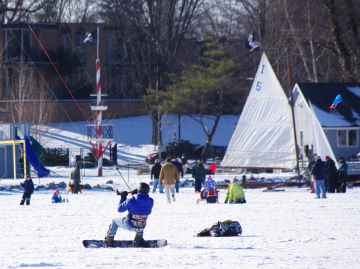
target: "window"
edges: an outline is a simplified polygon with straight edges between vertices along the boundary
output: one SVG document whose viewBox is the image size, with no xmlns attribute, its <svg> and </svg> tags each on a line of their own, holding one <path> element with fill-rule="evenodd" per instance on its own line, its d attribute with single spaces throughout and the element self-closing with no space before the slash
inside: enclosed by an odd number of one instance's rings
<svg viewBox="0 0 360 269">
<path fill-rule="evenodd" d="M 341 147 L 349 147 L 356 146 L 358 145 L 357 138 L 357 130 L 339 130 L 337 133 L 338 146 Z"/>
</svg>

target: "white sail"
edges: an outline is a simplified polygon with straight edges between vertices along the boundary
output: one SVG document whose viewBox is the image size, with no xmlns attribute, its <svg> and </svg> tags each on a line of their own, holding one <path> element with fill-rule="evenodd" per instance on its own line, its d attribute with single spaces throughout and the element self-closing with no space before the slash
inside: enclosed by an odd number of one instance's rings
<svg viewBox="0 0 360 269">
<path fill-rule="evenodd" d="M 309 104 L 311 112 L 312 117 L 313 137 L 314 138 L 313 145 L 313 152 L 320 156 L 323 161 L 325 161 L 325 156 L 329 156 L 331 159 L 335 161 L 336 166 L 338 166 L 337 161 L 336 163 L 336 158 L 326 136 L 322 127 L 317 117 L 312 104 L 309 100 Z"/>
<path fill-rule="evenodd" d="M 263 53 L 257 72 L 248 97 L 224 157 L 221 163 L 222 167 L 257 168 L 286 168 L 291 169 L 295 167 L 296 161 L 291 111 L 289 101 L 280 84 L 265 53 Z"/>
</svg>

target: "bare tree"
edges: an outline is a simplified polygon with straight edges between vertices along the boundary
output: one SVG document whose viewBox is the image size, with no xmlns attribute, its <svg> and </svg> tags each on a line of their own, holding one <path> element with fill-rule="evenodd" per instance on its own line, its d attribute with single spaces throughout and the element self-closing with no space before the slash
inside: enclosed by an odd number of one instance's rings
<svg viewBox="0 0 360 269">
<path fill-rule="evenodd" d="M 36 21 L 41 23 L 46 22 L 58 22 L 78 23 L 95 22 L 97 18 L 96 14 L 96 1 L 90 0 L 47 0 L 39 11 L 34 16 Z"/>
<path fill-rule="evenodd" d="M 124 32 L 130 35 L 125 37 L 131 42 L 131 46 L 137 51 L 132 55 L 136 58 L 137 65 L 135 65 L 139 73 L 139 77 L 144 89 L 150 89 L 148 95 L 161 92 L 166 90 L 167 77 L 167 73 L 171 71 L 180 45 L 184 38 L 193 19 L 197 13 L 204 0 L 140 0 L 136 1 L 126 0 L 117 0 L 113 1 L 103 1 L 101 7 L 103 11 L 103 15 L 106 20 L 117 24 L 118 28 L 130 29 L 132 33 Z M 158 102 L 151 103 L 146 104 L 148 112 L 153 122 L 153 132 L 152 143 L 161 145 L 161 111 Z M 152 100 L 158 100 L 155 98 L 149 98 Z"/>
<path fill-rule="evenodd" d="M 16 69 L 14 69 L 9 80 L 9 98 L 7 103 L 8 105 L 7 109 L 11 112 L 13 122 L 30 122 L 34 124 L 47 124 L 53 121 L 55 104 L 45 88 L 42 80 L 38 79 L 34 71 L 34 67 L 28 65 L 21 61 Z"/>
</svg>

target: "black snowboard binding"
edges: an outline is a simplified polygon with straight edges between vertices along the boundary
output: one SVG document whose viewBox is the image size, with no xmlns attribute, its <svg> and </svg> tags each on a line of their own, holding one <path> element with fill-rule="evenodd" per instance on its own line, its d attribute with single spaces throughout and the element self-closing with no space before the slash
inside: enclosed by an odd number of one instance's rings
<svg viewBox="0 0 360 269">
<path fill-rule="evenodd" d="M 108 233 L 104 239 L 104 243 L 105 247 L 109 248 L 114 246 L 114 235 L 112 235 Z"/>
<path fill-rule="evenodd" d="M 140 247 L 144 246 L 145 242 L 144 243 L 143 232 L 136 232 L 136 234 L 134 240 L 134 247 Z"/>
</svg>

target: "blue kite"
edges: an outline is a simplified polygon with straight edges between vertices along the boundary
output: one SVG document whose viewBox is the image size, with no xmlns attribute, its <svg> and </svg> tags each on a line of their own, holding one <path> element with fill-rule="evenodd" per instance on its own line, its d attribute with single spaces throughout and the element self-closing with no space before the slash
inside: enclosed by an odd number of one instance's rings
<svg viewBox="0 0 360 269">
<path fill-rule="evenodd" d="M 342 102 L 342 98 L 341 94 L 337 94 L 331 106 L 330 105 L 330 109 L 332 109 L 336 108 L 338 104 Z"/>
</svg>

